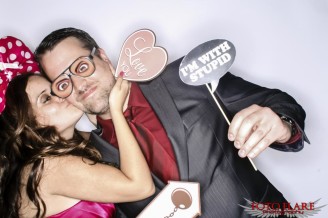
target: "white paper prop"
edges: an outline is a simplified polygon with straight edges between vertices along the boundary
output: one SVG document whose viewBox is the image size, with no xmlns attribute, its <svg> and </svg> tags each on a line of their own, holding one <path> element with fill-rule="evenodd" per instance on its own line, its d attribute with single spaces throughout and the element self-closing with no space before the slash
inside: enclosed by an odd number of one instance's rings
<svg viewBox="0 0 328 218">
<path fill-rule="evenodd" d="M 202 44 L 193 49 L 185 56 L 180 65 L 180 69 L 179 73 L 181 80 L 187 84 L 197 86 L 206 84 L 211 83 L 212 88 L 212 92 L 214 92 L 218 84 L 220 78 L 228 71 L 235 59 L 236 51 L 234 45 L 227 40 L 217 39 L 215 40 L 209 41 Z"/>
</svg>

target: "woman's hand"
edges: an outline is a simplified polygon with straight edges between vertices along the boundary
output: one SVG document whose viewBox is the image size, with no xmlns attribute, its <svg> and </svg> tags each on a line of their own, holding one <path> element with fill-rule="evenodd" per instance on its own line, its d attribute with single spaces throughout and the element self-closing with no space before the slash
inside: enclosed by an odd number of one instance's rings
<svg viewBox="0 0 328 218">
<path fill-rule="evenodd" d="M 123 80 L 123 79 L 120 75 L 117 79 L 115 84 L 110 94 L 109 99 L 110 112 L 113 113 L 117 112 L 121 112 L 123 111 L 123 107 L 126 100 L 129 92 L 130 84 L 127 80 Z"/>
</svg>

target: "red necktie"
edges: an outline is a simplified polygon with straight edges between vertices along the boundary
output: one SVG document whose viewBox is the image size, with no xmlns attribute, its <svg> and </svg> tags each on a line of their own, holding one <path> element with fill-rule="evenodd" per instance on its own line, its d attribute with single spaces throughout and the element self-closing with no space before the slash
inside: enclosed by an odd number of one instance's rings
<svg viewBox="0 0 328 218">
<path fill-rule="evenodd" d="M 133 114 L 138 114 L 138 109 L 144 110 L 144 108 L 133 107 L 129 107 L 124 113 L 129 125 L 137 140 L 142 149 L 143 153 L 152 172 L 166 182 L 169 180 L 179 180 L 178 172 L 175 160 L 175 158 L 172 158 L 162 145 L 150 130 L 138 121 L 138 119 L 134 119 Z"/>
</svg>

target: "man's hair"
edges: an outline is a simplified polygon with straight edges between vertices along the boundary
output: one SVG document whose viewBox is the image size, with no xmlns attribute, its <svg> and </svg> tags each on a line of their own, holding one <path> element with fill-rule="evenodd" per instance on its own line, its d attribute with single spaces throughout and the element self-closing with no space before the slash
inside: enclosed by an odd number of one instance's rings
<svg viewBox="0 0 328 218">
<path fill-rule="evenodd" d="M 95 148 L 90 146 L 82 137 L 75 133 L 72 139 L 66 140 L 60 136 L 55 127 L 45 127 L 38 124 L 26 91 L 26 87 L 31 76 L 42 76 L 29 73 L 15 77 L 10 83 L 6 92 L 6 107 L 0 116 L 0 211 L 1 217 L 19 217 L 19 211 L 22 205 L 21 202 L 22 191 L 27 193 L 28 198 L 37 208 L 36 217 L 45 217 L 46 207 L 44 202 L 41 198 L 38 189 L 44 170 L 44 159 L 48 157 L 57 157 L 61 156 L 72 155 L 90 159 L 95 163 L 100 160 L 100 154 Z M 28 173 L 26 187 L 22 186 L 26 182 L 22 180 L 26 172 Z"/>
<path fill-rule="evenodd" d="M 45 53 L 54 49 L 56 45 L 65 39 L 71 37 L 73 37 L 77 39 L 82 43 L 82 47 L 87 49 L 91 51 L 94 47 L 98 50 L 99 47 L 95 40 L 86 32 L 82 30 L 70 27 L 68 28 L 64 28 L 56 30 L 52 32 L 44 38 L 36 49 L 34 54 L 35 54 L 36 61 L 40 63 L 42 59 L 42 57 Z M 46 76 L 44 70 L 43 70 L 41 65 L 40 64 L 40 69 L 42 73 Z"/>
</svg>

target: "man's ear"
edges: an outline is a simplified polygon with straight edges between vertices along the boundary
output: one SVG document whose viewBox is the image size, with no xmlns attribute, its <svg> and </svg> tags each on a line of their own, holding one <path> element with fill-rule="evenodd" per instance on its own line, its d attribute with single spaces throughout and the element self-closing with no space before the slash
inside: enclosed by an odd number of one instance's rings
<svg viewBox="0 0 328 218">
<path fill-rule="evenodd" d="M 107 62 L 109 61 L 110 63 L 108 56 L 107 56 L 105 51 L 103 50 L 105 49 L 99 48 L 98 47 L 99 56 L 101 59 Z"/>
<path fill-rule="evenodd" d="M 110 60 L 106 54 L 107 53 L 103 50 L 105 49 L 99 48 L 98 47 L 99 56 L 103 61 L 107 62 L 110 68 L 112 73 L 113 73 L 113 75 L 115 74 L 115 70 Z"/>
</svg>

